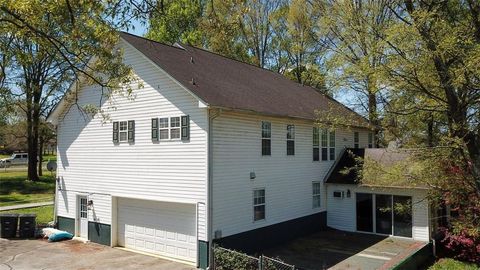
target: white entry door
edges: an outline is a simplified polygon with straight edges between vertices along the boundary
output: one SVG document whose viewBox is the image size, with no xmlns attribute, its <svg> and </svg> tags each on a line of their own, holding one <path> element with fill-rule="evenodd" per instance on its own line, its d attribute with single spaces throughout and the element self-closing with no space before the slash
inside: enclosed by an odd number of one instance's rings
<svg viewBox="0 0 480 270">
<path fill-rule="evenodd" d="M 88 214 L 87 197 L 85 196 L 78 196 L 78 236 L 82 237 L 83 238 L 88 238 Z"/>
<path fill-rule="evenodd" d="M 118 245 L 128 248 L 161 255 L 192 262 L 196 261 L 197 240 L 196 235 L 196 210 L 195 205 L 164 202 L 159 202 L 143 200 L 118 198 Z"/>
</svg>

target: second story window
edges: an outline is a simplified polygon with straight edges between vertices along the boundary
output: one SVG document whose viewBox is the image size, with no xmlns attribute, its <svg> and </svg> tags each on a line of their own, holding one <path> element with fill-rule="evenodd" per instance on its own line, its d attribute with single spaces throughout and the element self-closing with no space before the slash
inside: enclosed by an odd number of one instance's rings
<svg viewBox="0 0 480 270">
<path fill-rule="evenodd" d="M 159 135 L 160 140 L 164 140 L 169 139 L 169 118 L 159 118 L 159 131 L 160 137 Z"/>
<path fill-rule="evenodd" d="M 322 129 L 321 132 L 321 149 L 322 149 L 321 153 L 322 161 L 324 161 L 328 160 L 328 133 L 327 129 Z"/>
<path fill-rule="evenodd" d="M 287 125 L 287 146 L 286 144 L 287 150 L 287 155 L 295 155 L 295 140 L 294 142 L 295 136 L 295 126 L 293 125 Z"/>
<path fill-rule="evenodd" d="M 373 133 L 368 133 L 368 148 L 373 148 Z"/>
<path fill-rule="evenodd" d="M 117 121 L 113 122 L 113 141 L 114 143 L 125 142 L 134 142 L 135 128 L 135 121 L 131 120 L 129 121 Z"/>
<path fill-rule="evenodd" d="M 185 141 L 190 139 L 190 119 L 189 115 L 182 115 L 184 116 L 168 117 L 156 118 L 152 118 L 152 141 L 175 139 L 181 139 Z"/>
<path fill-rule="evenodd" d="M 170 138 L 173 139 L 179 139 L 181 135 L 180 132 L 180 117 L 171 117 L 170 120 Z"/>
<path fill-rule="evenodd" d="M 354 148 L 359 148 L 359 132 L 354 132 Z"/>
<path fill-rule="evenodd" d="M 262 131 L 262 147 L 261 152 L 262 150 L 262 156 L 270 156 L 271 154 L 271 123 L 266 121 L 262 121 L 262 127 L 261 125 Z"/>
<path fill-rule="evenodd" d="M 125 142 L 127 141 L 128 129 L 128 122 L 126 121 L 120 121 L 119 124 L 119 141 L 121 142 Z"/>
<path fill-rule="evenodd" d="M 319 161 L 319 155 L 320 157 L 319 150 L 319 133 L 320 129 L 317 127 L 313 127 L 313 147 L 313 161 Z"/>
<path fill-rule="evenodd" d="M 335 150 L 335 131 L 330 131 L 329 134 L 329 156 L 330 160 L 335 160 L 336 155 Z"/>
</svg>

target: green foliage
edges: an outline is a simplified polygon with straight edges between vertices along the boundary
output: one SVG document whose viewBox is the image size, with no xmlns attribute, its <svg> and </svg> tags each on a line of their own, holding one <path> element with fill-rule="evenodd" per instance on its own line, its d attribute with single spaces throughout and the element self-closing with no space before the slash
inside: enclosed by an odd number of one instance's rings
<svg viewBox="0 0 480 270">
<path fill-rule="evenodd" d="M 23 172 L 0 172 L 0 195 L 8 195 L 13 193 L 24 194 L 48 193 L 53 194 L 55 187 L 55 177 L 48 174 L 44 176 L 41 176 L 39 181 L 29 181 L 26 172 L 22 171 Z"/>
<path fill-rule="evenodd" d="M 38 207 L 21 209 L 8 211 L 4 211 L 0 212 L 1 213 L 8 213 L 27 214 L 36 214 L 36 223 L 39 224 L 47 224 L 52 221 L 53 221 L 53 217 L 54 207 L 52 206 L 41 206 L 43 207 Z"/>
<path fill-rule="evenodd" d="M 452 259 L 440 259 L 440 260 L 435 263 L 435 264 L 428 268 L 428 270 L 476 270 L 480 269 L 480 266 L 470 263 L 463 262 Z"/>
<path fill-rule="evenodd" d="M 215 269 L 222 270 L 230 270 L 234 269 L 237 270 L 259 270 L 259 263 L 258 259 L 239 252 L 231 251 L 221 248 L 214 248 L 214 257 Z"/>
<path fill-rule="evenodd" d="M 5 195 L 0 195 L 0 207 L 4 206 L 29 203 L 40 202 L 53 202 L 54 195 L 54 191 L 52 189 L 52 192 L 43 194 L 44 193 L 26 194 L 16 193 L 16 192 Z"/>
<path fill-rule="evenodd" d="M 156 12 L 152 12 L 152 15 L 149 20 L 149 28 L 146 37 L 151 39 L 170 44 L 177 42 L 181 42 L 194 45 L 201 46 L 202 42 L 202 33 L 200 28 L 198 27 L 199 21 L 203 13 L 204 3 L 200 0 L 169 0 L 167 1 L 163 1 L 159 4 Z"/>
</svg>

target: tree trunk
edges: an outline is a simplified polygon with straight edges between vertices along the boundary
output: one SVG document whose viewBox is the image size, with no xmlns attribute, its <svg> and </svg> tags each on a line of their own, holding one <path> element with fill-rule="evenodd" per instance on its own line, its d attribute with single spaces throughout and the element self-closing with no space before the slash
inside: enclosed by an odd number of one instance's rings
<svg viewBox="0 0 480 270">
<path fill-rule="evenodd" d="M 434 115 L 430 114 L 427 120 L 427 143 L 428 147 L 433 147 L 434 145 L 434 123 L 433 116 Z"/>
<path fill-rule="evenodd" d="M 42 164 L 43 158 L 44 143 L 43 136 L 39 136 L 39 142 L 38 159 L 38 176 L 42 176 L 43 174 Z"/>
<path fill-rule="evenodd" d="M 32 117 L 29 118 L 31 119 L 27 121 L 28 133 L 27 131 L 28 143 L 27 142 L 28 150 L 28 179 L 32 181 L 38 181 L 39 179 L 37 169 L 38 146 L 38 128 L 34 127 L 35 125 L 34 121 L 33 121 Z M 35 130 L 37 130 L 37 135 L 35 134 Z"/>
<path fill-rule="evenodd" d="M 374 127 L 374 147 L 379 147 L 380 142 L 379 141 L 380 127 L 380 123 L 378 117 L 377 109 L 376 82 L 371 79 L 373 78 L 367 78 L 368 103 L 368 116 L 369 120 Z"/>
</svg>

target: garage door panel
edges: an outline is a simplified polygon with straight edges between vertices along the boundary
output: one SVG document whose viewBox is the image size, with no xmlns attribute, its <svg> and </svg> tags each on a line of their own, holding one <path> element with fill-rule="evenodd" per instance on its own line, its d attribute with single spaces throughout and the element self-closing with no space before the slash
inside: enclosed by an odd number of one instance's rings
<svg viewBox="0 0 480 270">
<path fill-rule="evenodd" d="M 118 206 L 118 244 L 125 247 L 158 254 L 188 260 L 194 262 L 196 258 L 197 239 L 196 238 L 196 214 L 194 205 L 147 201 L 128 199 L 119 199 Z"/>
</svg>

